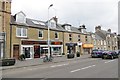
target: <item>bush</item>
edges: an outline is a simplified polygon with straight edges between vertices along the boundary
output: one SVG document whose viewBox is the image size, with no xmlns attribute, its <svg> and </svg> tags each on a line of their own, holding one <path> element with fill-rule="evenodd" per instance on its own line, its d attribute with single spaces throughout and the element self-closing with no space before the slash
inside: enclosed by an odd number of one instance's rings
<svg viewBox="0 0 120 80">
<path fill-rule="evenodd" d="M 3 66 L 8 66 L 15 65 L 16 60 L 14 59 L 2 59 L 1 61 L 0 59 L 0 64 Z"/>
</svg>

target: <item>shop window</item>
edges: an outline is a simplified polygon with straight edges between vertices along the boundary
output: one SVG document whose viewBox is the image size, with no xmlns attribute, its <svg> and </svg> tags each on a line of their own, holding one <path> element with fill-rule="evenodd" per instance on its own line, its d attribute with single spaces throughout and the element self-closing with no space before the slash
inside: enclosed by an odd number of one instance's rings
<svg viewBox="0 0 120 80">
<path fill-rule="evenodd" d="M 53 47 L 52 50 L 53 55 L 57 55 L 61 54 L 61 47 Z"/>
<path fill-rule="evenodd" d="M 19 37 L 27 37 L 27 29 L 25 28 L 16 28 L 16 36 Z"/>
<path fill-rule="evenodd" d="M 40 50 L 41 57 L 48 54 L 48 47 L 41 47 Z"/>
</svg>

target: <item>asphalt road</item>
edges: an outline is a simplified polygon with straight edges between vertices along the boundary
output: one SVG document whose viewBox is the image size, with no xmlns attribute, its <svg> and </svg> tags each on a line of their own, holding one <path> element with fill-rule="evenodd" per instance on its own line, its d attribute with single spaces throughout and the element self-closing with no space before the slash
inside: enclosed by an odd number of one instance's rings
<svg viewBox="0 0 120 80">
<path fill-rule="evenodd" d="M 2 73 L 2 77 L 5 78 L 118 78 L 118 59 L 108 60 L 103 60 L 100 58 L 88 58 L 84 59 L 70 60 L 63 62 L 47 64 L 36 66 L 25 67 L 16 69 L 3 70 Z"/>
</svg>

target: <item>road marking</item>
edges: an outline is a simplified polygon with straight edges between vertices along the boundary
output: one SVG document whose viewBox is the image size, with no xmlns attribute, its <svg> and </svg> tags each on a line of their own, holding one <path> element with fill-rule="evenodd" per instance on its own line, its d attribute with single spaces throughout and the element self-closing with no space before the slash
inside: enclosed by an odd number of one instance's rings
<svg viewBox="0 0 120 80">
<path fill-rule="evenodd" d="M 75 72 L 86 69 L 96 66 L 97 65 L 91 65 L 93 66 L 89 66 L 79 69 L 75 69 L 77 70 L 70 71 L 71 73 Z"/>
<path fill-rule="evenodd" d="M 107 61 L 104 63 L 109 63 L 114 61 L 116 60 L 109 60 L 111 61 Z"/>
<path fill-rule="evenodd" d="M 34 70 L 41 69 L 50 68 L 48 67 L 35 67 L 37 68 L 32 68 L 26 70 Z"/>
<path fill-rule="evenodd" d="M 49 66 L 53 68 L 54 67 L 58 67 L 68 65 L 70 64 L 61 64 L 59 65 L 55 65 Z"/>
</svg>

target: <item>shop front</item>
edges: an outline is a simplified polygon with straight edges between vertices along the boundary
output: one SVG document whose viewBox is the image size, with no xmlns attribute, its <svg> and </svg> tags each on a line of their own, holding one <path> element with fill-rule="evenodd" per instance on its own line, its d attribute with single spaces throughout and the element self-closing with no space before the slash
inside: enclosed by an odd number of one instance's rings
<svg viewBox="0 0 120 80">
<path fill-rule="evenodd" d="M 22 40 L 21 43 L 21 54 L 25 54 L 26 58 L 27 59 L 40 58 L 41 54 L 40 51 L 41 53 L 40 49 L 40 45 L 46 45 L 48 43 L 45 41 L 32 41 Z"/>
<path fill-rule="evenodd" d="M 92 50 L 93 46 L 93 44 L 82 44 L 83 50 L 84 50 L 84 54 L 90 54 Z"/>
<path fill-rule="evenodd" d="M 75 54 L 76 53 L 76 49 L 77 43 L 66 43 L 67 49 L 67 53 L 74 53 Z"/>
<path fill-rule="evenodd" d="M 21 48 L 21 54 L 25 54 L 27 60 L 28 59 L 39 58 L 43 58 L 44 56 L 48 54 L 48 48 L 47 41 L 32 41 L 22 40 L 21 45 L 22 43 Z M 57 41 L 51 41 L 50 44 L 50 54 L 55 55 L 59 55 L 63 53 L 63 43 L 59 41 L 55 42 Z"/>
<path fill-rule="evenodd" d="M 50 45 L 50 54 L 53 56 L 61 55 L 63 52 L 63 46 L 62 42 L 58 42 L 52 41 Z M 48 45 L 40 45 L 41 56 L 42 55 L 43 56 L 48 53 Z"/>
</svg>

